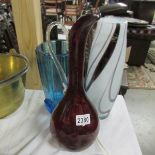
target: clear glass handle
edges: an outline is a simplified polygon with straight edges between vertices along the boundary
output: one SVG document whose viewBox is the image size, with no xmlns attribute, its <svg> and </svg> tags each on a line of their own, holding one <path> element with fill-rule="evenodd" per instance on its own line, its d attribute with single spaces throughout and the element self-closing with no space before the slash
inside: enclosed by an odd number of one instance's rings
<svg viewBox="0 0 155 155">
<path fill-rule="evenodd" d="M 68 40 L 68 31 L 66 27 L 62 24 L 58 22 L 55 21 L 55 22 L 50 23 L 47 28 L 46 33 L 46 41 L 50 41 L 50 37 L 51 31 L 55 26 L 60 26 L 60 27 L 63 31 L 66 36 L 66 40 Z"/>
<path fill-rule="evenodd" d="M 50 34 L 52 29 L 56 26 L 60 26 L 61 28 L 64 32 L 66 36 L 66 40 L 68 40 L 68 31 L 65 27 L 65 26 L 58 22 L 52 22 L 52 23 L 48 25 L 46 32 L 46 40 L 48 44 L 49 51 L 50 51 L 49 53 L 53 61 L 59 75 L 64 89 L 64 93 L 65 92 L 67 87 L 67 83 L 68 83 L 66 75 L 58 59 L 57 58 L 56 54 L 54 53 L 51 47 L 50 40 Z"/>
</svg>

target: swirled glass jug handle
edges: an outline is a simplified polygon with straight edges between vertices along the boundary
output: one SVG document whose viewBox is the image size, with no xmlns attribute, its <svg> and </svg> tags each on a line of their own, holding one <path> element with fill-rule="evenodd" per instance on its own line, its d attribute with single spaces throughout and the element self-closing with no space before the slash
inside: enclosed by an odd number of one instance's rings
<svg viewBox="0 0 155 155">
<path fill-rule="evenodd" d="M 66 40 L 68 40 L 68 31 L 65 27 L 65 26 L 58 22 L 52 22 L 52 23 L 48 25 L 46 32 L 46 40 L 48 44 L 48 48 L 50 56 L 53 61 L 59 75 L 64 89 L 64 93 L 65 92 L 67 87 L 67 83 L 68 83 L 66 75 L 58 59 L 57 58 L 56 54 L 53 52 L 50 42 L 51 31 L 55 26 L 59 26 L 64 32 L 64 33 L 66 36 Z"/>
</svg>

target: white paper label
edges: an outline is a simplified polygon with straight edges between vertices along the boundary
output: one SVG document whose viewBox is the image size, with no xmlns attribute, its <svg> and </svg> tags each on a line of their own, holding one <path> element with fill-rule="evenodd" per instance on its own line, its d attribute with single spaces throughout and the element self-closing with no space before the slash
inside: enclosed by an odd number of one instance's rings
<svg viewBox="0 0 155 155">
<path fill-rule="evenodd" d="M 90 114 L 86 114 L 82 115 L 76 115 L 76 126 L 84 126 L 90 124 Z"/>
</svg>

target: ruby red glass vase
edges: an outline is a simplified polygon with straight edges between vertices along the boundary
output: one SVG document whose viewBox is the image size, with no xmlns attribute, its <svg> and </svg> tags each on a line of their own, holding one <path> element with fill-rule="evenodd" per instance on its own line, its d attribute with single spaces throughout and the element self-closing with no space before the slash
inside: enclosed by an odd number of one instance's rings
<svg viewBox="0 0 155 155">
<path fill-rule="evenodd" d="M 77 151 L 85 149 L 91 145 L 97 137 L 99 129 L 99 122 L 97 113 L 87 97 L 84 88 L 84 65 L 85 45 L 88 38 L 88 34 L 90 30 L 93 26 L 97 22 L 98 18 L 97 16 L 89 15 L 85 15 L 80 18 L 73 26 L 69 34 L 69 81 L 68 88 L 62 100 L 56 108 L 52 115 L 50 127 L 52 134 L 58 141 L 61 144 L 66 148 L 73 151 Z"/>
</svg>

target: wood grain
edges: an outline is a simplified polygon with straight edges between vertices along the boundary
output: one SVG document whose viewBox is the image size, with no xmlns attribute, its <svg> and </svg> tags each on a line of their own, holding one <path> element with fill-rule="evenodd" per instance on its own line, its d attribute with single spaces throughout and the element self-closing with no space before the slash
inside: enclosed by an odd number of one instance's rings
<svg viewBox="0 0 155 155">
<path fill-rule="evenodd" d="M 13 9 L 13 13 L 15 24 L 18 42 L 21 53 L 22 54 L 26 56 L 29 60 L 30 64 L 30 68 L 27 74 L 26 81 L 26 88 L 31 89 L 39 89 L 41 88 L 41 84 L 36 61 L 36 57 L 35 50 L 36 46 L 42 42 L 43 40 L 42 28 L 41 15 L 40 0 L 13 0 L 11 1 Z"/>
</svg>

